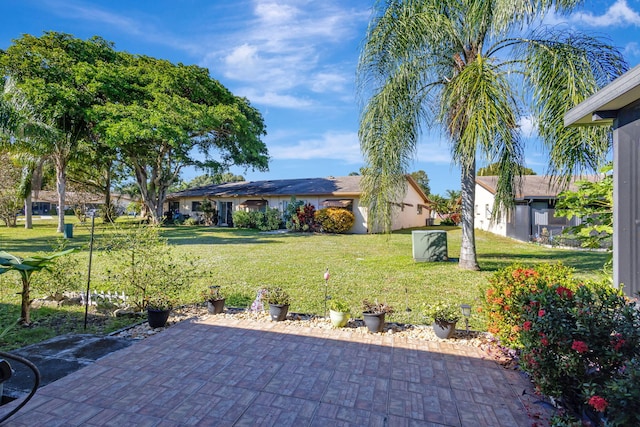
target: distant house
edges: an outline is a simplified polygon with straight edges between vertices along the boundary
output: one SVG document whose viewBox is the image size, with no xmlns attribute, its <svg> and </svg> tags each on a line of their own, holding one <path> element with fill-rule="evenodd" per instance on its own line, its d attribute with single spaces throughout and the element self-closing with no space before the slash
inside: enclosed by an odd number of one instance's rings
<svg viewBox="0 0 640 427">
<path fill-rule="evenodd" d="M 341 207 L 349 210 L 355 215 L 355 223 L 350 233 L 367 233 L 367 209 L 360 204 L 361 193 L 360 184 L 361 176 L 313 178 L 233 182 L 199 187 L 170 194 L 166 197 L 165 211 L 172 213 L 176 212 L 198 218 L 202 216 L 201 205 L 204 198 L 216 203 L 218 215 L 218 226 L 232 225 L 232 212 L 238 210 L 251 211 L 275 208 L 284 213 L 293 195 L 296 200 L 311 204 L 317 209 L 328 207 Z M 398 205 L 392 223 L 392 230 L 424 226 L 430 216 L 427 197 L 414 180 L 407 175 L 407 193 L 402 203 Z"/>
<path fill-rule="evenodd" d="M 491 216 L 494 204 L 498 176 L 477 176 L 475 182 L 475 228 L 524 241 L 534 240 L 544 236 L 553 236 L 561 233 L 563 229 L 580 223 L 580 218 L 573 218 L 569 220 L 563 217 L 555 217 L 555 207 L 558 194 L 565 189 L 553 185 L 553 178 L 548 176 L 528 175 L 522 177 L 522 181 L 514 200 L 515 204 L 514 208 L 493 221 Z M 577 190 L 576 181 L 585 180 L 597 181 L 600 177 L 591 175 L 572 178 L 567 189 L 572 190 Z"/>
<path fill-rule="evenodd" d="M 75 208 L 80 208 L 84 211 L 91 209 L 97 209 L 104 204 L 104 194 L 99 194 L 87 192 L 83 192 L 67 191 L 65 199 L 66 209 Z M 32 213 L 35 215 L 57 215 L 58 195 L 57 191 L 42 190 L 32 192 Z M 122 194 L 111 193 L 111 200 L 118 210 L 122 212 L 126 209 L 127 205 L 133 201 L 132 197 Z"/>
</svg>

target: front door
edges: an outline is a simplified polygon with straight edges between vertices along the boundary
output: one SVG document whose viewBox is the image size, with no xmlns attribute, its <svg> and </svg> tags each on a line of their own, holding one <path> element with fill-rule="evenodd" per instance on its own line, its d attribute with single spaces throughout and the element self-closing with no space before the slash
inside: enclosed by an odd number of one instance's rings
<svg viewBox="0 0 640 427">
<path fill-rule="evenodd" d="M 232 211 L 233 213 L 233 202 L 218 202 L 218 224 L 222 226 L 226 226 L 233 227 Z"/>
</svg>

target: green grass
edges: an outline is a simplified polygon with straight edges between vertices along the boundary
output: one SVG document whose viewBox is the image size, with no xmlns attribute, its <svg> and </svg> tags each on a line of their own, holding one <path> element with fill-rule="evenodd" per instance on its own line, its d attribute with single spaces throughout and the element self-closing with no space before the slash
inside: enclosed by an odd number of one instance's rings
<svg viewBox="0 0 640 427">
<path fill-rule="evenodd" d="M 163 228 L 162 234 L 181 251 L 200 260 L 203 269 L 211 270 L 213 280 L 205 273 L 192 278 L 192 290 L 185 295 L 185 302 L 196 300 L 197 291 L 213 284 L 222 286 L 224 292 L 238 301 L 251 301 L 260 287 L 279 286 L 291 293 L 293 312 L 323 314 L 325 287 L 323 273 L 328 267 L 331 274 L 327 289 L 328 295 L 348 300 L 354 316 L 360 316 L 360 306 L 363 299 L 384 301 L 395 307 L 396 313 L 390 317 L 391 321 L 423 323 L 422 304 L 444 299 L 457 304 L 468 303 L 475 307 L 479 305 L 480 288 L 485 285 L 492 272 L 516 262 L 527 264 L 546 262 L 561 262 L 576 269 L 578 276 L 596 279 L 607 257 L 606 253 L 542 247 L 476 231 L 476 242 L 481 272 L 460 270 L 455 262 L 417 263 L 412 260 L 411 230 L 407 230 L 389 235 L 266 234 L 255 231 L 217 228 L 176 226 Z M 55 232 L 55 224 L 38 223 L 33 230 L 0 228 L 0 248 L 23 256 L 41 250 L 50 250 L 59 234 Z M 98 251 L 93 255 L 92 288 L 100 289 L 112 256 Z M 88 265 L 89 225 L 76 225 L 71 245 L 83 249 L 75 255 L 82 259 L 82 265 Z M 456 258 L 459 253 L 461 234 L 457 227 L 441 228 L 447 230 L 449 257 Z M 1 295 L 0 302 L 10 306 L 17 304 L 17 298 L 12 298 L 5 292 Z M 473 328 L 482 329 L 485 321 L 475 314 L 470 323 Z M 104 228 L 99 224 L 96 235 L 103 234 Z M 6 322 L 9 318 L 0 312 L 0 321 Z"/>
</svg>

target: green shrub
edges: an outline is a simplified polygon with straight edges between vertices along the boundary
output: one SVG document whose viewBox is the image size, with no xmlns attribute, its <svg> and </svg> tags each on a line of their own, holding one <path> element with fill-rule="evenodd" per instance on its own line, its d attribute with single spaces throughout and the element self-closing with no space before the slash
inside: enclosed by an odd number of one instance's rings
<svg viewBox="0 0 640 427">
<path fill-rule="evenodd" d="M 186 219 L 185 220 L 183 224 L 183 225 L 188 226 L 193 226 L 198 225 L 198 221 L 197 219 L 193 217 L 190 217 Z"/>
<path fill-rule="evenodd" d="M 339 299 L 333 299 L 329 300 L 328 305 L 329 309 L 338 312 L 349 313 L 350 311 L 350 306 L 345 300 Z"/>
<path fill-rule="evenodd" d="M 520 348 L 519 332 L 524 310 L 522 301 L 528 300 L 530 294 L 536 291 L 541 286 L 548 286 L 559 284 L 574 290 L 578 287 L 577 281 L 573 278 L 573 269 L 560 264 L 541 264 L 530 267 L 525 267 L 519 264 L 515 264 L 498 271 L 490 278 L 488 287 L 483 292 L 481 310 L 487 318 L 487 330 L 498 338 L 503 345 L 513 348 Z"/>
<path fill-rule="evenodd" d="M 355 221 L 355 217 L 352 212 L 351 212 L 343 208 L 328 207 L 315 212 L 315 221 L 320 225 L 322 232 L 333 233 L 346 233 L 351 229 Z"/>
<path fill-rule="evenodd" d="M 233 222 L 236 228 L 252 228 L 252 220 L 250 212 L 240 211 L 236 211 L 232 212 Z"/>
<path fill-rule="evenodd" d="M 640 390 L 637 386 L 640 370 L 638 359 L 640 355 L 640 314 L 634 303 L 628 303 L 621 292 L 606 285 L 587 285 L 578 287 L 575 291 L 560 285 L 549 286 L 540 282 L 531 291 L 529 299 L 524 306 L 521 327 L 520 340 L 523 346 L 521 353 L 521 366 L 531 377 L 537 389 L 546 396 L 552 397 L 562 409 L 563 415 L 557 419 L 556 424 L 588 419 L 593 426 L 617 426 L 640 425 Z"/>
</svg>

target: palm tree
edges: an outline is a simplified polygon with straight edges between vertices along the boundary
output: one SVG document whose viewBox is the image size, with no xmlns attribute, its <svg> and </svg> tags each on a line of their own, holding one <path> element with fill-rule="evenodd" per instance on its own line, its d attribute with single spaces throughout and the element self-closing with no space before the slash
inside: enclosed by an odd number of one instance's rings
<svg viewBox="0 0 640 427">
<path fill-rule="evenodd" d="M 466 269 L 479 269 L 476 257 L 473 215 L 475 199 L 476 152 L 499 165 L 499 179 L 494 210 L 496 214 L 511 206 L 523 161 L 523 148 L 518 123 L 522 116 L 529 113 L 537 120 L 538 132 L 550 153 L 550 173 L 566 176 L 586 168 L 595 169 L 603 160 L 610 145 L 607 129 L 564 129 L 563 113 L 627 69 L 620 54 L 604 41 L 570 31 L 541 27 L 521 36 L 529 25 L 553 7 L 559 13 L 566 13 L 575 7 L 577 0 L 462 0 L 458 1 L 426 0 L 386 0 L 378 3 L 367 32 L 358 67 L 359 93 L 364 100 L 359 129 L 361 148 L 368 165 L 362 183 L 371 222 L 389 230 L 393 205 L 404 192 L 403 176 L 412 162 L 423 127 L 439 127 L 450 143 L 453 160 L 461 169 L 462 215 L 462 243 L 459 266 Z"/>
<path fill-rule="evenodd" d="M 25 228 L 32 229 L 32 201 L 31 196 L 33 188 L 37 191 L 41 190 L 43 168 L 49 159 L 47 150 L 43 145 L 52 137 L 52 128 L 46 124 L 38 117 L 22 92 L 15 86 L 15 82 L 9 78 L 5 78 L 3 82 L 3 90 L 0 99 L 0 147 L 8 151 L 12 160 L 23 170 L 18 185 L 18 193 L 24 201 L 25 217 Z"/>
</svg>

